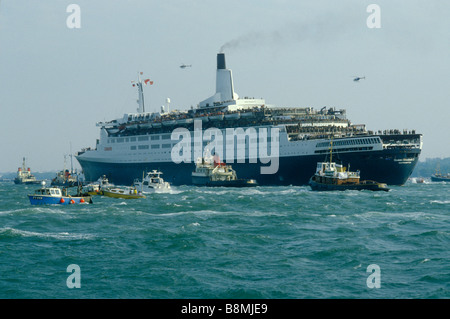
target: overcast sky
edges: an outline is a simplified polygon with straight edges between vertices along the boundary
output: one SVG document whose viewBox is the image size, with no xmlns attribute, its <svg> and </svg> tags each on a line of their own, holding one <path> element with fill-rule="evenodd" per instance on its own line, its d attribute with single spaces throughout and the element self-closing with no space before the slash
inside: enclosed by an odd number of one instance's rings
<svg viewBox="0 0 450 319">
<path fill-rule="evenodd" d="M 355 124 L 366 124 L 369 130 L 400 129 L 415 130 L 425 136 L 421 160 L 431 157 L 450 157 L 450 18 L 450 1 L 412 0 L 343 0 L 238 0 L 217 1 L 207 0 L 69 0 L 0 0 L 0 172 L 16 171 L 25 155 L 33 172 L 63 169 L 65 155 L 85 147 L 94 147 L 99 134 L 96 122 L 114 119 L 136 110 L 137 90 L 130 85 L 140 71 L 155 84 L 144 88 L 147 111 L 158 111 L 169 96 L 172 109 L 186 110 L 212 95 L 215 89 L 216 55 L 223 46 L 227 67 L 233 70 L 235 90 L 239 95 L 266 99 L 266 104 L 284 106 L 345 108 L 349 119 Z M 78 4 L 81 10 L 81 28 L 68 28 L 66 21 L 70 14 L 65 11 L 70 4 Z M 368 4 L 378 4 L 381 11 L 381 28 L 367 28 Z M 351 80 L 356 75 L 367 77 L 357 84 Z M 180 64 L 190 64 L 192 68 L 180 69 Z"/>
</svg>

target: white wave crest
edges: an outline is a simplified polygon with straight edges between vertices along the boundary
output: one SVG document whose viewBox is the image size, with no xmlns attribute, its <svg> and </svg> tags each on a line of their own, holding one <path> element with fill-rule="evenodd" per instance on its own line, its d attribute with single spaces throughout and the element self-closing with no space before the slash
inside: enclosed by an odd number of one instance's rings
<svg viewBox="0 0 450 319">
<path fill-rule="evenodd" d="M 433 200 L 429 203 L 445 204 L 450 204 L 450 200 Z"/>
<path fill-rule="evenodd" d="M 77 234 L 65 232 L 55 233 L 44 233 L 22 230 L 9 227 L 5 227 L 0 229 L 0 235 L 7 233 L 14 236 L 25 237 L 52 238 L 50 239 L 68 240 L 91 239 L 96 236 L 89 234 Z"/>
</svg>

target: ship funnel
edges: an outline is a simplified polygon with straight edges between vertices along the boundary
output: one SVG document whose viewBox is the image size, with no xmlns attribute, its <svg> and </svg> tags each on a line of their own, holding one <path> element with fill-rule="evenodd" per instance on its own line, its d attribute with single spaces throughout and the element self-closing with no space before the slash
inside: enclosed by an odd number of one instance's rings
<svg viewBox="0 0 450 319">
<path fill-rule="evenodd" d="M 223 53 L 218 53 L 217 56 L 216 84 L 216 91 L 214 95 L 198 104 L 202 107 L 212 106 L 217 103 L 221 103 L 233 101 L 238 99 L 238 95 L 234 91 L 234 87 L 233 83 L 232 72 L 230 69 L 226 69 L 225 54 Z"/>
<path fill-rule="evenodd" d="M 226 69 L 225 54 L 223 53 L 218 53 L 217 56 L 216 92 L 216 95 L 219 95 L 220 100 L 215 102 L 223 102 L 227 101 L 236 100 L 238 97 L 234 90 L 232 72 L 230 69 Z"/>
<path fill-rule="evenodd" d="M 226 69 L 225 56 L 225 54 L 224 53 L 220 53 L 218 54 L 217 55 L 217 67 L 218 71 L 220 69 Z"/>
</svg>

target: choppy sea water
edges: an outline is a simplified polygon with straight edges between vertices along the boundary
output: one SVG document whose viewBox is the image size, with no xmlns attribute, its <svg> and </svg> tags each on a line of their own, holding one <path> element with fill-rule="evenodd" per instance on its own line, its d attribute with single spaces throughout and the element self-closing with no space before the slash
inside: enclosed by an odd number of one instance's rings
<svg viewBox="0 0 450 319">
<path fill-rule="evenodd" d="M 409 182 L 402 187 L 393 186 L 390 192 L 351 191 L 339 192 L 313 192 L 307 187 L 262 187 L 242 189 L 213 188 L 184 186 L 174 187 L 171 193 L 153 194 L 138 200 L 125 200 L 96 196 L 92 205 L 55 206 L 31 206 L 26 195 L 37 187 L 0 183 L 0 298 L 156 298 L 160 299 L 199 298 L 213 299 L 268 298 L 272 299 L 343 298 L 450 298 L 450 183 L 416 183 Z M 67 269 L 69 265 L 77 265 L 80 288 L 69 288 L 67 281 L 73 273 Z M 379 289 L 369 283 L 379 283 Z"/>
</svg>

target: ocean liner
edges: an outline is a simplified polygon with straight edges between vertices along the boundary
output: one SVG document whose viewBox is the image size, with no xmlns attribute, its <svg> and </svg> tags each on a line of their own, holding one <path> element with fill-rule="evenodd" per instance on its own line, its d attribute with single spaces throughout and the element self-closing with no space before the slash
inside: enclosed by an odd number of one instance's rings
<svg viewBox="0 0 450 319">
<path fill-rule="evenodd" d="M 96 123 L 100 130 L 100 136 L 94 148 L 84 148 L 75 156 L 82 168 L 87 181 L 94 181 L 105 174 L 114 184 L 129 185 L 145 171 L 156 169 L 164 172 L 167 181 L 174 185 L 192 184 L 191 175 L 198 158 L 202 157 L 204 151 L 215 151 L 228 164 L 232 164 L 239 177 L 246 179 L 255 179 L 259 185 L 306 185 L 316 169 L 316 163 L 324 160 L 329 150 L 330 140 L 333 140 L 333 153 L 337 162 L 361 171 L 361 179 L 374 180 L 391 185 L 403 185 L 413 171 L 422 149 L 422 135 L 414 131 L 398 130 L 370 131 L 363 125 L 355 125 L 348 120 L 344 109 L 328 108 L 315 109 L 311 107 L 278 107 L 267 105 L 264 99 L 240 98 L 234 91 L 232 71 L 226 68 L 225 55 L 221 53 L 217 54 L 216 94 L 199 103 L 197 107 L 184 111 L 169 111 L 169 104 L 159 112 L 145 112 L 143 87 L 149 80 L 141 80 L 140 75 L 136 84 L 138 91 L 138 108 L 136 113 L 125 114 L 122 118 Z"/>
</svg>

